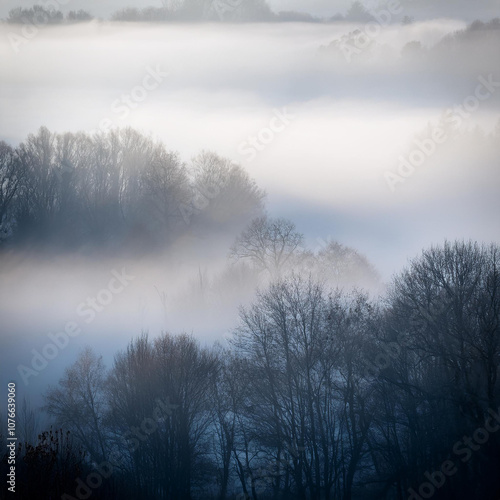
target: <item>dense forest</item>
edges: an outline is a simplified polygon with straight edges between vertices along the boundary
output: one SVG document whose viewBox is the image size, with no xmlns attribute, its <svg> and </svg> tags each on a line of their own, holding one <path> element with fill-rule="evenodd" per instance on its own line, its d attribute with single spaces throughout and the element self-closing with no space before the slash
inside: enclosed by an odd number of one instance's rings
<svg viewBox="0 0 500 500">
<path fill-rule="evenodd" d="M 93 250 L 128 248 L 135 245 L 146 251 L 163 248 L 186 231 L 213 231 L 242 226 L 252 218 L 262 214 L 264 194 L 241 167 L 213 153 L 203 151 L 187 165 L 179 157 L 177 153 L 167 150 L 164 145 L 131 129 L 116 130 L 106 134 L 67 133 L 55 134 L 42 127 L 37 134 L 31 135 L 15 149 L 0 141 L 0 233 L 4 246 L 36 246 L 37 252 L 47 248 Z"/>
<path fill-rule="evenodd" d="M 45 409 L 55 423 L 36 437 L 36 413 L 25 406 L 22 421 L 26 442 L 19 443 L 18 485 L 20 498 L 254 499 L 393 499 L 412 498 L 497 499 L 500 492 L 499 466 L 500 392 L 498 381 L 500 354 L 500 247 L 467 242 L 446 243 L 426 250 L 394 279 L 384 299 L 374 302 L 362 292 L 326 288 L 316 281 L 293 273 L 278 277 L 258 294 L 253 304 L 241 310 L 239 322 L 228 345 L 201 346 L 192 336 L 164 334 L 151 340 L 145 332 L 131 342 L 125 351 L 117 352 L 113 366 L 107 370 L 98 354 L 87 348 L 56 385 L 45 392 Z"/>
<path fill-rule="evenodd" d="M 0 498 L 54 500 L 500 500 L 500 284 L 499 167 L 500 143 L 500 0 L 190 0 L 120 1 L 6 0 L 0 6 L 0 49 L 4 70 L 0 79 L 0 356 L 0 474 L 4 477 Z"/>
<path fill-rule="evenodd" d="M 162 0 L 162 7 L 150 6 L 142 8 L 125 7 L 115 12 L 111 17 L 111 21 L 128 22 L 181 22 L 204 21 L 218 22 L 222 21 L 235 22 L 366 22 L 375 20 L 360 1 L 354 1 L 344 14 L 338 13 L 331 17 L 323 18 L 306 13 L 290 10 L 273 12 L 265 0 Z M 93 20 L 94 16 L 86 10 L 71 10 L 65 15 L 60 10 L 39 5 L 29 8 L 19 7 L 11 10 L 5 21 L 9 23 L 44 25 L 51 24 L 86 22 Z"/>
<path fill-rule="evenodd" d="M 443 8 L 428 0 L 421 0 L 417 3 L 412 0 L 398 0 L 391 3 L 371 4 L 354 0 L 343 9 L 338 9 L 334 15 L 314 15 L 302 10 L 273 10 L 266 0 L 163 0 L 140 8 L 127 6 L 115 11 L 108 19 L 118 22 L 142 22 L 165 23 L 194 22 L 206 21 L 211 22 L 291 22 L 322 23 L 358 23 L 381 22 L 387 10 L 398 13 L 397 18 L 405 24 L 411 24 L 415 19 L 414 14 L 428 13 L 432 8 Z M 64 13 L 60 9 L 62 2 L 55 2 L 56 7 L 48 0 L 45 4 L 41 3 L 28 8 L 18 7 L 10 10 L 4 21 L 11 24 L 55 25 L 60 24 L 69 24 L 92 21 L 96 18 L 92 13 L 85 9 L 71 10 Z M 488 0 L 477 0 L 478 8 L 488 6 Z M 459 8 L 464 9 L 464 0 Z"/>
<path fill-rule="evenodd" d="M 96 350 L 87 347 L 56 384 L 45 391 L 43 409 L 51 421 L 42 423 L 27 401 L 19 415 L 17 483 L 18 498 L 109 499 L 366 499 L 477 498 L 497 500 L 500 490 L 500 390 L 498 382 L 500 355 L 500 247 L 464 241 L 449 242 L 426 249 L 395 277 L 381 296 L 363 291 L 359 283 L 377 283 L 377 273 L 362 255 L 333 241 L 319 251 L 309 251 L 292 221 L 267 216 L 264 209 L 264 194 L 241 167 L 210 152 L 203 152 L 187 164 L 161 144 L 130 129 L 92 135 L 81 133 L 54 134 L 43 128 L 16 147 L 0 144 L 0 204 L 4 250 L 111 251 L 162 252 L 186 231 L 229 231 L 236 235 L 227 255 L 234 265 L 247 266 L 258 290 L 252 303 L 242 308 L 229 341 L 204 346 L 191 335 L 165 332 L 153 338 L 141 331 L 107 368 Z M 1 464 L 4 477 L 7 473 L 7 453 Z"/>
</svg>

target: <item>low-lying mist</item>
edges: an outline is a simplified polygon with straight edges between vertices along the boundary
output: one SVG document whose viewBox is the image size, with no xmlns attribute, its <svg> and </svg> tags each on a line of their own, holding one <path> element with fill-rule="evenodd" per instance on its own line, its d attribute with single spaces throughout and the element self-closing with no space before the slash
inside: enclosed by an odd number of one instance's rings
<svg viewBox="0 0 500 500">
<path fill-rule="evenodd" d="M 437 19 L 382 27 L 376 36 L 361 38 L 367 26 L 357 23 L 206 24 L 88 23 L 40 28 L 35 38 L 13 41 L 7 35 L 20 32 L 21 26 L 1 24 L 0 55 L 2 62 L 0 139 L 15 148 L 42 125 L 55 134 L 84 132 L 90 135 L 130 127 L 160 142 L 186 166 L 203 150 L 213 151 L 232 164 L 240 165 L 265 193 L 268 216 L 289 218 L 304 237 L 302 248 L 317 255 L 333 241 L 358 250 L 377 269 L 365 279 L 341 282 L 378 289 L 372 278 L 379 271 L 383 283 L 424 247 L 451 238 L 499 241 L 498 216 L 499 75 L 497 58 L 500 32 L 497 22 L 468 26 L 461 20 Z M 142 331 L 191 332 L 205 341 L 220 340 L 237 325 L 238 305 L 250 302 L 257 286 L 265 286 L 267 277 L 228 259 L 230 247 L 252 217 L 232 226 L 203 232 L 203 225 L 168 234 L 168 251 L 131 230 L 128 253 L 117 244 L 105 250 L 77 245 L 69 251 L 50 245 L 39 255 L 36 239 L 30 238 L 30 249 L 6 248 L 0 266 L 1 337 L 11 356 L 1 364 L 6 378 L 21 364 L 30 364 L 33 349 L 42 349 L 50 333 L 63 329 L 68 321 L 80 321 L 83 332 L 68 345 L 65 356 L 56 358 L 50 368 L 29 380 L 34 394 L 55 379 L 84 344 L 92 344 L 109 358 Z M 88 325 L 75 309 L 107 287 L 114 273 L 123 271 L 135 277 Z M 443 131 L 438 142 L 433 139 L 436 128 Z M 296 264 L 310 271 L 306 260 Z M 474 97 L 479 86 L 481 99 Z"/>
<path fill-rule="evenodd" d="M 192 499 L 291 498 L 427 498 L 440 488 L 439 498 L 488 498 L 498 491 L 500 316 L 500 196 L 500 89 L 498 0 L 414 0 L 361 2 L 318 0 L 165 0 L 149 7 L 142 2 L 45 0 L 33 7 L 30 0 L 6 0 L 0 9 L 0 380 L 9 423 L 0 402 L 0 469 L 21 498 L 146 498 Z M 17 424 L 20 448 L 4 452 Z M 468 455 L 461 465 L 452 455 Z"/>
</svg>

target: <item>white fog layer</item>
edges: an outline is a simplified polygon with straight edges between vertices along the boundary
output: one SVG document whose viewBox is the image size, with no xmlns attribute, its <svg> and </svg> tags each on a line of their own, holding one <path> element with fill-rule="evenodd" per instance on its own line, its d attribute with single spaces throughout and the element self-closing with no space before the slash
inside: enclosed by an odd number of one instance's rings
<svg viewBox="0 0 500 500">
<path fill-rule="evenodd" d="M 33 7 L 32 0 L 0 0 L 0 352 L 2 399 L 7 382 L 17 377 L 21 395 L 42 406 L 48 385 L 54 385 L 88 344 L 112 367 L 118 351 L 143 333 L 160 340 L 162 332 L 191 334 L 204 346 L 238 337 L 242 350 L 262 317 L 273 312 L 262 305 L 268 290 L 283 277 L 308 288 L 301 280 L 315 280 L 325 287 L 324 305 L 342 289 L 354 295 L 362 289 L 378 315 L 372 333 L 387 327 L 384 314 L 399 314 L 405 320 L 407 304 L 396 300 L 394 289 L 408 293 L 411 308 L 412 274 L 396 282 L 393 278 L 424 250 L 441 245 L 451 256 L 450 241 L 500 245 L 500 0 L 401 0 L 397 14 L 387 14 L 391 2 L 365 2 L 366 12 L 349 0 L 269 0 L 266 22 L 193 21 L 191 18 L 143 22 L 143 1 L 131 0 L 126 6 L 120 0 L 59 1 L 66 16 L 69 11 L 89 10 L 91 20 L 61 17 L 60 23 L 36 25 L 7 22 L 10 9 Z M 48 342 L 64 342 L 62 353 L 48 361 Z M 452 373 L 462 374 L 465 365 L 443 363 Z M 433 284 L 418 290 L 441 298 Z M 266 310 L 252 317 L 248 309 L 253 303 Z M 446 446 L 432 457 L 437 462 L 448 454 Z M 129 22 L 113 20 L 128 15 L 140 17 Z M 371 11 L 372 21 L 356 20 Z M 150 5 L 160 11 L 168 1 Z M 403 498 L 406 488 L 391 498 Z"/>
</svg>

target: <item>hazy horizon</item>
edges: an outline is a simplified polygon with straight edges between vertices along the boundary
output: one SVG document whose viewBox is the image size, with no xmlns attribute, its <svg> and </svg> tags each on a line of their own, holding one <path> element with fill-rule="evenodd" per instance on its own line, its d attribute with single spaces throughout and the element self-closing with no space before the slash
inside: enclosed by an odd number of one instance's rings
<svg viewBox="0 0 500 500">
<path fill-rule="evenodd" d="M 384 27 L 371 48 L 349 63 L 342 55 L 319 50 L 353 30 L 356 25 L 323 25 L 305 24 L 263 25 L 171 26 L 168 30 L 156 25 L 94 23 L 41 29 L 36 38 L 14 52 L 5 37 L 0 48 L 4 66 L 0 138 L 15 146 L 44 125 L 54 132 L 97 130 L 104 119 L 114 127 L 131 126 L 163 141 L 168 149 L 179 152 L 185 162 L 203 150 L 211 150 L 241 165 L 267 194 L 270 214 L 293 218 L 309 241 L 329 237 L 356 248 L 373 260 L 385 280 L 425 246 L 456 238 L 498 241 L 499 234 L 495 216 L 497 200 L 488 194 L 498 178 L 496 172 L 486 165 L 470 179 L 465 151 L 453 152 L 452 139 L 439 148 L 440 159 L 433 155 L 392 193 L 384 176 L 387 171 L 396 172 L 400 155 L 408 156 L 415 147 L 415 138 L 438 124 L 445 110 L 461 105 L 478 85 L 478 78 L 498 77 L 490 61 L 495 60 L 495 47 L 485 35 L 465 44 L 460 60 L 450 59 L 446 48 L 432 48 L 446 35 L 467 27 L 460 21 L 431 21 L 404 26 Z M 500 93 L 494 92 L 461 126 L 461 134 L 479 125 L 488 135 L 498 126 Z M 156 68 L 169 75 L 141 102 L 118 108 L 117 102 L 146 76 L 149 69 Z M 282 133 L 276 133 L 271 143 L 252 155 L 248 141 L 272 120 L 278 109 L 293 116 Z M 418 58 L 409 52 L 400 57 L 404 45 L 415 40 L 430 51 Z M 483 214 L 479 225 L 461 199 L 474 199 L 473 207 Z M 475 137 L 455 143 L 460 148 Z M 495 155 L 481 146 L 483 156 Z"/>
<path fill-rule="evenodd" d="M 394 0 L 355 2 L 348 0 L 128 0 L 1 0 L 0 19 L 0 381 L 4 391 L 0 405 L 0 471 L 18 487 L 19 498 L 114 498 L 234 500 L 290 498 L 361 499 L 429 498 L 441 487 L 435 498 L 498 498 L 498 406 L 500 402 L 500 276 L 500 169 L 500 0 Z M 34 447 L 8 450 L 14 432 Z M 16 383 L 17 429 L 13 430 L 12 390 Z"/>
<path fill-rule="evenodd" d="M 470 22 L 476 19 L 487 20 L 499 14 L 500 5 L 498 0 L 480 0 L 474 3 L 473 9 L 467 0 L 428 0 L 416 2 L 415 0 L 402 0 L 397 4 L 402 6 L 406 15 L 414 16 L 417 20 L 438 18 L 461 19 Z M 349 0 L 268 0 L 268 4 L 273 12 L 288 11 L 295 11 L 305 13 L 322 18 L 328 18 L 340 13 L 345 14 L 354 1 Z M 71 10 L 85 9 L 97 17 L 107 18 L 121 8 L 128 7 L 142 8 L 147 7 L 161 7 L 165 4 L 160 0 L 145 3 L 141 0 L 130 0 L 125 3 L 120 0 L 76 0 L 66 1 L 60 0 L 58 4 L 63 12 Z M 16 7 L 30 7 L 34 4 L 32 0 L 4 0 L 0 5 L 0 16 L 6 16 L 9 11 Z M 367 10 L 382 10 L 387 4 L 387 0 L 369 0 L 360 2 Z"/>
</svg>

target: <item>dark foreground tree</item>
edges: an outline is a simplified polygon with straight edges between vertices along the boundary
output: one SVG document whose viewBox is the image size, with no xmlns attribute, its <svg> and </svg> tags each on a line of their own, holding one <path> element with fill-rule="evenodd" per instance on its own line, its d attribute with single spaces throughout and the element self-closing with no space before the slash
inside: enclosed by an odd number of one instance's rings
<svg viewBox="0 0 500 500">
<path fill-rule="evenodd" d="M 15 227 L 14 207 L 16 202 L 16 198 L 21 194 L 20 191 L 24 181 L 25 172 L 15 154 L 14 150 L 4 141 L 0 141 L 0 241 L 11 237 Z"/>
<path fill-rule="evenodd" d="M 396 278 L 391 292 L 383 338 L 380 345 L 382 354 L 377 389 L 385 411 L 377 414 L 378 432 L 373 435 L 376 461 L 380 469 L 387 471 L 387 486 L 394 485 L 396 491 L 406 493 L 411 486 L 416 492 L 427 480 L 424 472 L 439 469 L 446 460 L 453 460 L 455 472 L 436 493 L 435 498 L 493 498 L 492 493 L 500 488 L 497 471 L 500 465 L 500 433 L 487 431 L 487 440 L 479 445 L 473 437 L 470 443 L 466 437 L 476 436 L 479 442 L 485 438 L 480 429 L 497 427 L 500 393 L 498 381 L 500 360 L 500 250 L 498 246 L 483 246 L 470 242 L 447 243 L 427 250 Z M 392 430 L 388 432 L 387 423 L 392 420 Z"/>
<path fill-rule="evenodd" d="M 355 500 L 420 498 L 497 500 L 500 489 L 500 392 L 498 379 L 500 362 L 500 248 L 467 242 L 454 242 L 426 250 L 395 278 L 385 302 L 375 305 L 361 292 L 330 291 L 310 277 L 291 274 L 275 281 L 258 293 L 253 305 L 241 310 L 240 323 L 229 346 L 210 349 L 201 346 L 191 337 L 164 334 L 151 342 L 144 334 L 116 356 L 114 366 L 106 377 L 97 357 L 86 353 L 64 376 L 57 390 L 48 391 L 48 409 L 64 426 L 73 428 L 72 439 L 43 435 L 23 463 L 21 478 L 31 474 L 40 481 L 42 491 L 75 491 L 77 469 L 95 473 L 104 468 L 96 462 L 105 456 L 112 474 L 93 494 L 98 498 L 259 500 L 296 499 Z M 35 498 L 31 489 L 19 498 Z"/>
</svg>

